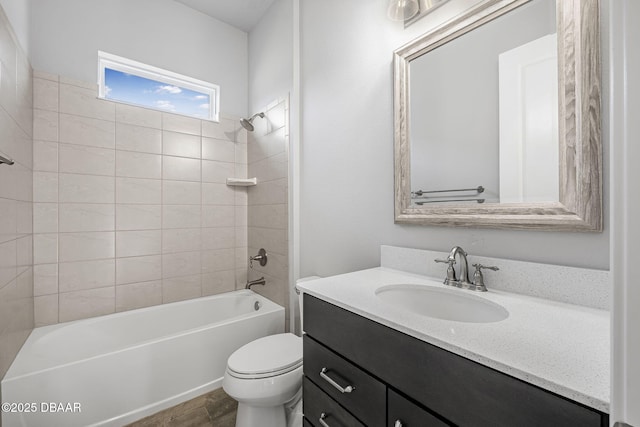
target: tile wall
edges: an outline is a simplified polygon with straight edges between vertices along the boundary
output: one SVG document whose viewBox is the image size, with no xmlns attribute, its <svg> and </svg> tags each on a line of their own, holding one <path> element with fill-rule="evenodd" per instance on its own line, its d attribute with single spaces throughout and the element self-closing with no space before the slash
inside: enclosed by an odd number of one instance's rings
<svg viewBox="0 0 640 427">
<path fill-rule="evenodd" d="M 289 133 L 288 119 L 289 115 L 288 100 L 284 99 L 275 102 L 265 109 L 265 119 L 256 118 L 253 123 L 256 129 L 248 134 L 248 177 L 256 177 L 259 185 L 248 188 L 248 242 L 250 255 L 255 255 L 261 247 L 268 252 L 268 264 L 262 268 L 257 262 L 249 272 L 249 278 L 254 279 L 264 276 L 266 280 L 266 286 L 253 286 L 254 290 L 286 308 L 286 328 L 289 329 L 289 278 L 288 255 L 288 181 Z"/>
<path fill-rule="evenodd" d="M 0 378 L 3 377 L 33 327 L 33 273 L 32 228 L 32 72 L 28 59 L 19 44 L 1 7 L 0 9 L 0 155 L 14 160 L 14 164 L 10 166 L 5 164 L 0 165 Z"/>
<path fill-rule="evenodd" d="M 34 285 L 36 326 L 51 324 L 230 291 L 246 282 L 247 236 L 247 189 L 225 186 L 226 177 L 246 177 L 247 163 L 246 134 L 235 117 L 224 117 L 217 123 L 96 99 L 96 85 L 36 71 L 34 75 L 34 176 Z"/>
</svg>

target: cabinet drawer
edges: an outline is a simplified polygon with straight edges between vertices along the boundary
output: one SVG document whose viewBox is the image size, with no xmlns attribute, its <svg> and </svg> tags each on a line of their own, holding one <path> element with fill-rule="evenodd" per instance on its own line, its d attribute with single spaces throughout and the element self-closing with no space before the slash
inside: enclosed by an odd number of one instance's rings
<svg viewBox="0 0 640 427">
<path fill-rule="evenodd" d="M 303 385 L 303 410 L 306 421 L 317 427 L 324 427 L 320 420 L 322 419 L 327 426 L 334 427 L 364 427 L 365 425 L 360 422 L 307 378 L 304 378 Z"/>
<path fill-rule="evenodd" d="M 305 332 L 311 337 L 398 390 L 458 426 L 487 427 L 515 426 L 522 427 L 553 426 L 574 427 L 597 427 L 608 424 L 607 415 L 422 341 L 309 295 L 304 294 Z"/>
<path fill-rule="evenodd" d="M 400 395 L 392 389 L 388 389 L 388 418 L 387 427 L 446 427 L 450 426 L 421 407 L 412 402 L 406 398 Z"/>
<path fill-rule="evenodd" d="M 386 386 L 367 373 L 305 335 L 303 339 L 304 359 L 304 374 L 326 393 L 370 427 L 381 427 L 385 426 Z M 352 387 L 353 391 L 342 393 L 329 381 L 334 381 L 337 386 L 344 388 L 348 386 Z M 320 375 L 324 368 L 324 375 Z"/>
</svg>

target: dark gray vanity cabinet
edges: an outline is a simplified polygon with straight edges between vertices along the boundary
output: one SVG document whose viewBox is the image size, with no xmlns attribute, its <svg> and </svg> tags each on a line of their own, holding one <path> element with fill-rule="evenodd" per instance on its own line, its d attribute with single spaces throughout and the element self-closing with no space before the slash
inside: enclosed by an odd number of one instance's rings
<svg viewBox="0 0 640 427">
<path fill-rule="evenodd" d="M 608 426 L 608 415 L 462 357 L 365 318 L 309 295 L 304 295 L 304 398 L 303 403 L 306 422 L 317 427 L 355 426 L 430 427 L 453 425 L 475 427 L 526 427 L 530 426 L 595 427 Z M 351 392 L 340 392 L 350 386 Z"/>
</svg>

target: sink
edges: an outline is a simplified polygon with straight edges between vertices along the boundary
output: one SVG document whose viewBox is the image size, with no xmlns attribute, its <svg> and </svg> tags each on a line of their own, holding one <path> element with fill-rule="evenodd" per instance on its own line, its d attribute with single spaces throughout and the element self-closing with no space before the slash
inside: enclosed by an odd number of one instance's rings
<svg viewBox="0 0 640 427">
<path fill-rule="evenodd" d="M 375 292 L 378 298 L 399 308 L 421 315 L 439 319 L 472 323 L 485 323 L 498 322 L 507 318 L 509 314 L 505 308 L 495 303 L 471 294 L 470 291 L 437 288 L 423 285 L 398 284 L 380 287 Z"/>
</svg>

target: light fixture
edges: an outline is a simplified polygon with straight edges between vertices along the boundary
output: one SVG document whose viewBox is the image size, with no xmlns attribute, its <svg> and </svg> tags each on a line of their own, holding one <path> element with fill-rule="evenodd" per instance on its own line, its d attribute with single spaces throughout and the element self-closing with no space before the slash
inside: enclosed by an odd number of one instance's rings
<svg viewBox="0 0 640 427">
<path fill-rule="evenodd" d="M 389 6 L 387 12 L 388 16 L 391 20 L 398 21 L 405 21 L 415 16 L 419 11 L 419 7 L 418 0 L 390 0 Z"/>
</svg>

